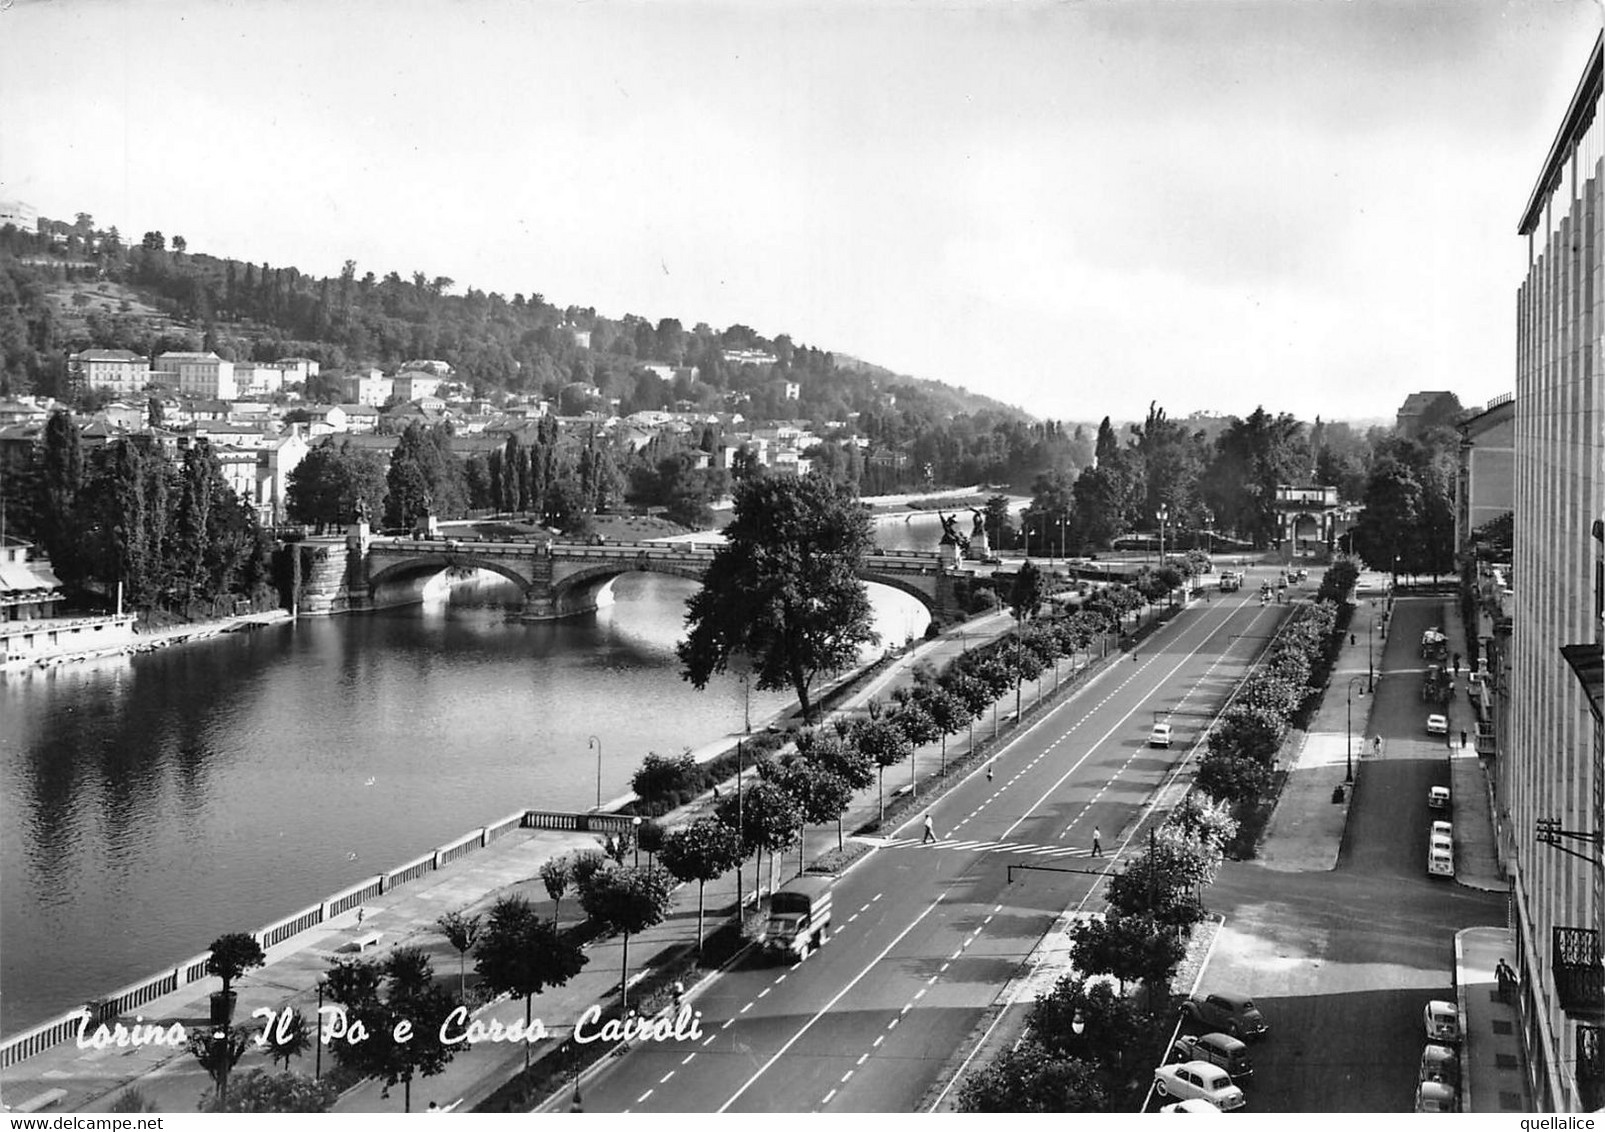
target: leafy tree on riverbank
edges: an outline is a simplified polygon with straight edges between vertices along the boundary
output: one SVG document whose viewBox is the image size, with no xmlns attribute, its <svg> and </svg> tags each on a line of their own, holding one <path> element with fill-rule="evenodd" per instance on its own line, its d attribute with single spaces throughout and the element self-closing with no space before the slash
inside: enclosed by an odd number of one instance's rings
<svg viewBox="0 0 1605 1132">
<path fill-rule="evenodd" d="M 549 986 L 563 986 L 587 964 L 588 958 L 578 946 L 562 937 L 554 920 L 541 919 L 529 901 L 517 896 L 503 896 L 492 905 L 485 925 L 474 948 L 477 971 L 485 984 L 493 990 L 525 998 L 525 1025 L 531 1024 L 532 997 Z M 528 1068 L 529 1044 L 525 1042 L 525 1067 Z"/>
<path fill-rule="evenodd" d="M 736 830 L 715 817 L 704 817 L 667 832 L 659 856 L 664 866 L 675 878 L 684 882 L 695 881 L 698 885 L 698 908 L 697 935 L 699 952 L 702 946 L 705 884 L 740 864 L 742 856 L 741 837 Z"/>
<path fill-rule="evenodd" d="M 592 919 L 622 933 L 621 999 L 626 1006 L 628 1001 L 628 951 L 630 937 L 662 921 L 667 913 L 672 896 L 671 876 L 666 870 L 653 865 L 642 867 L 622 867 L 597 873 L 580 892 L 581 902 Z"/>
<path fill-rule="evenodd" d="M 802 477 L 772 476 L 746 480 L 736 490 L 733 522 L 725 529 L 726 544 L 717 549 L 698 593 L 687 602 L 687 638 L 676 647 L 685 678 L 700 690 L 714 674 L 725 672 L 733 654 L 743 653 L 752 659 L 759 689 L 795 691 L 805 719 L 812 718 L 811 686 L 817 676 L 843 669 L 855 661 L 859 647 L 876 640 L 866 588 L 856 573 L 871 542 L 871 520 L 848 488 L 816 474 Z"/>
</svg>

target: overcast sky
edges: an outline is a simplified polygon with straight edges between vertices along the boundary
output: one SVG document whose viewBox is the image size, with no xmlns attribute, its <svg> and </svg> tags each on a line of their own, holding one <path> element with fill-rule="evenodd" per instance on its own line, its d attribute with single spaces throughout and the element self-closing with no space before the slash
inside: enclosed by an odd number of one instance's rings
<svg viewBox="0 0 1605 1132">
<path fill-rule="evenodd" d="M 734 322 L 994 396 L 1045 417 L 1140 417 L 1153 399 L 1177 417 L 1195 409 L 1245 414 L 1257 406 L 1332 419 L 1389 418 L 1409 390 L 1452 389 L 1469 405 L 1513 389 L 1515 294 L 1526 268 L 1516 225 L 1601 25 L 1595 0 L 1314 0 L 1085 3 L 800 3 L 231 0 L 12 0 L 0 4 L 0 194 L 64 220 L 83 210 L 135 242 L 148 229 L 186 236 L 190 249 L 333 275 L 351 257 L 362 271 L 441 274 L 469 287 L 721 328 Z"/>
</svg>

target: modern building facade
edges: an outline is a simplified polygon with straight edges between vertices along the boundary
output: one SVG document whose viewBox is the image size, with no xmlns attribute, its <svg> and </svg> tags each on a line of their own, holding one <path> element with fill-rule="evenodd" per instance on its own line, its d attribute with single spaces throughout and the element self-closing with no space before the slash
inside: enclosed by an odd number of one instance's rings
<svg viewBox="0 0 1605 1132">
<path fill-rule="evenodd" d="M 1498 756 L 1497 787 L 1516 919 L 1523 1029 L 1534 1098 L 1540 1111 L 1593 1111 L 1605 1103 L 1605 867 L 1599 834 L 1605 829 L 1605 763 L 1598 707 L 1601 606 L 1601 547 L 1596 526 L 1605 510 L 1605 382 L 1605 219 L 1601 41 L 1597 41 L 1518 226 L 1528 250 L 1529 272 L 1518 293 L 1514 449 L 1514 550 L 1509 681 L 1509 749 Z"/>
</svg>

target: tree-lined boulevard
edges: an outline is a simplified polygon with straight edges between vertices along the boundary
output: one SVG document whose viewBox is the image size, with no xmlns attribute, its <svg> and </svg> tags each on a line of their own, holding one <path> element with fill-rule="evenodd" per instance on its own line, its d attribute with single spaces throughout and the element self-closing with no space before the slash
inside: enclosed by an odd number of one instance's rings
<svg viewBox="0 0 1605 1132">
<path fill-rule="evenodd" d="M 835 1105 L 844 1110 L 911 1111 L 1062 910 L 1085 901 L 1089 911 L 1101 910 L 1101 901 L 1085 899 L 1097 882 L 1077 873 L 1024 872 L 1008 884 L 1007 865 L 1020 862 L 1080 869 L 1116 866 L 1156 789 L 1167 779 L 1289 608 L 1233 599 L 1195 606 L 1158 634 L 1131 662 L 1114 663 L 1101 678 L 1040 717 L 997 753 L 991 778 L 981 767 L 930 807 L 939 844 L 920 846 L 917 816 L 842 877 L 835 890 L 836 922 L 832 941 L 798 966 L 767 968 L 748 960 L 714 980 L 696 1001 L 706 1037 L 697 1049 L 648 1042 L 633 1049 L 585 1087 L 587 1109 L 686 1111 L 746 1110 L 809 1111 Z M 1145 745 L 1156 712 L 1175 724 L 1177 743 L 1167 751 Z M 1093 828 L 1102 830 L 1106 857 L 1090 858 Z"/>
</svg>

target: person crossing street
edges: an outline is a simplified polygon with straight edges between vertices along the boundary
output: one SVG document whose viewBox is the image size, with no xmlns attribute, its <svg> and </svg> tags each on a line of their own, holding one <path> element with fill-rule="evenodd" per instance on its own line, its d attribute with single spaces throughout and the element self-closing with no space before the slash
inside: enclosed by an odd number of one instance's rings
<svg viewBox="0 0 1605 1132">
<path fill-rule="evenodd" d="M 1103 857 L 1101 845 L 1101 832 L 1099 828 L 1095 826 L 1092 833 L 1092 846 L 1091 855 L 1097 857 Z"/>
<path fill-rule="evenodd" d="M 924 818 L 924 829 L 923 833 L 922 844 L 926 844 L 934 842 L 937 840 L 931 815 L 927 813 Z"/>
</svg>

